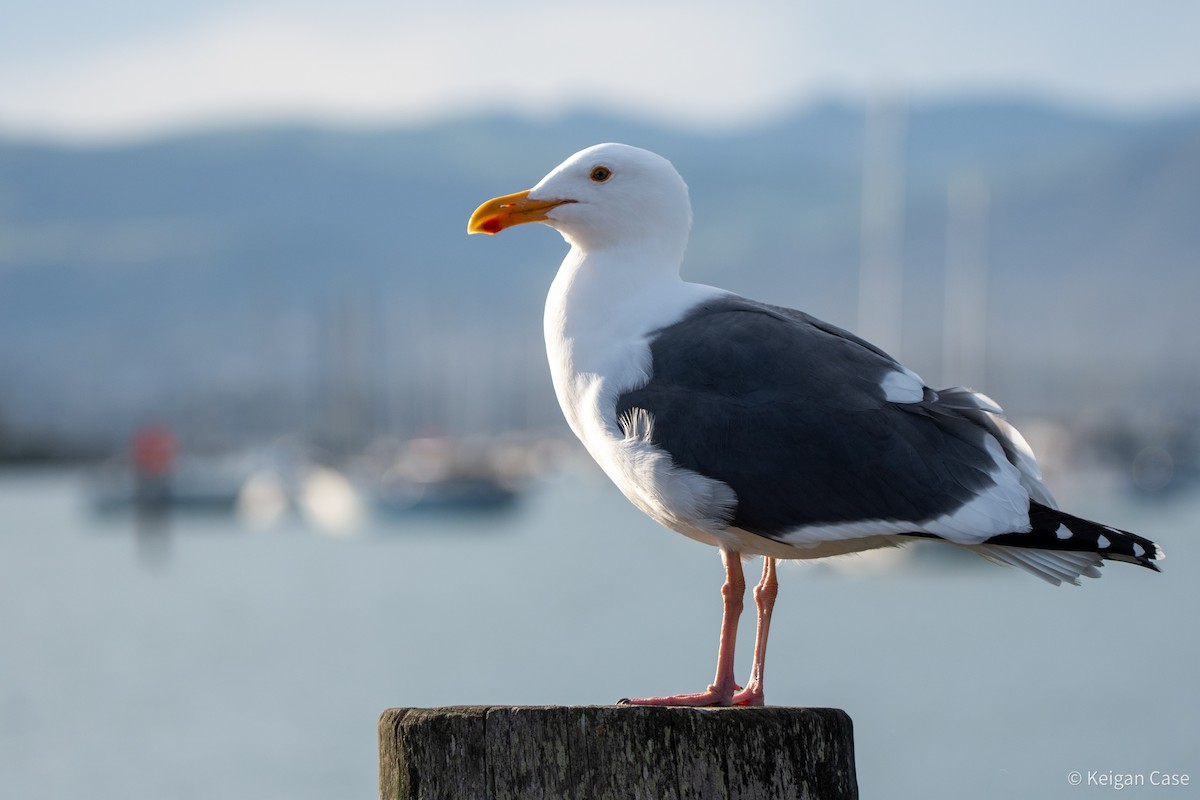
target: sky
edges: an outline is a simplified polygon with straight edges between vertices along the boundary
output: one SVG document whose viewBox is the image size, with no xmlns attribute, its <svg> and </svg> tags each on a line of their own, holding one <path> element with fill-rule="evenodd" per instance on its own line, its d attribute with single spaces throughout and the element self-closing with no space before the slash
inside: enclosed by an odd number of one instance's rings
<svg viewBox="0 0 1200 800">
<path fill-rule="evenodd" d="M 815 98 L 902 94 L 915 99 L 980 92 L 1025 93 L 1127 113 L 1200 103 L 1200 3 L 1195 0 L 1006 0 L 1002 2 L 859 0 L 740 0 L 735 3 L 706 0 L 464 0 L 440 3 L 372 0 L 115 0 L 103 4 L 92 0 L 0 1 L 0 133 L 82 140 L 126 139 L 197 127 L 296 119 L 342 124 L 420 122 L 497 110 L 545 116 L 578 109 L 610 111 L 696 128 L 740 127 L 787 111 Z"/>
</svg>

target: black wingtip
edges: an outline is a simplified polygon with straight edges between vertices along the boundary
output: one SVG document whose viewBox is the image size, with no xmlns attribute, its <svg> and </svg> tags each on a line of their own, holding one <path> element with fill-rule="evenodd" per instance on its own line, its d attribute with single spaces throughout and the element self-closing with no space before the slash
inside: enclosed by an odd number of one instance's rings
<svg viewBox="0 0 1200 800">
<path fill-rule="evenodd" d="M 1158 572 L 1163 572 L 1156 562 L 1166 558 L 1162 548 L 1147 538 L 1103 524 L 1089 521 L 1032 501 L 1029 514 L 1031 529 L 1027 532 L 1006 534 L 989 539 L 984 543 L 1037 549 L 1096 553 L 1103 559 L 1130 563 Z"/>
<path fill-rule="evenodd" d="M 1155 547 L 1151 554 L 1138 557 L 1128 555 L 1121 553 L 1101 553 L 1102 558 L 1108 560 L 1121 561 L 1143 567 L 1159 573 L 1164 572 L 1157 562 L 1165 559 L 1165 555 L 1160 547 Z"/>
</svg>

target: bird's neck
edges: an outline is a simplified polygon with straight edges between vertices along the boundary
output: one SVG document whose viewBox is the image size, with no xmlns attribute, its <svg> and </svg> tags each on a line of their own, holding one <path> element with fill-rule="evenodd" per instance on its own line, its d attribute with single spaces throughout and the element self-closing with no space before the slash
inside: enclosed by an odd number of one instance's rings
<svg viewBox="0 0 1200 800">
<path fill-rule="evenodd" d="M 649 334 L 677 320 L 702 300 L 723 292 L 710 287 L 684 282 L 679 275 L 678 264 L 656 259 L 643 252 L 620 248 L 590 251 L 576 246 L 568 253 L 552 285 L 547 299 L 544 322 L 547 351 L 556 392 L 571 425 L 575 429 L 582 394 L 591 391 L 617 392 L 643 384 L 649 377 Z"/>
<path fill-rule="evenodd" d="M 660 317 L 657 305 L 661 298 L 676 296 L 684 285 L 679 273 L 679 261 L 633 248 L 612 247 L 596 250 L 574 246 L 564 260 L 551 286 L 546 305 L 545 330 L 548 346 L 552 339 L 566 339 L 583 345 L 592 341 L 609 342 L 640 331 L 651 321 Z"/>
</svg>

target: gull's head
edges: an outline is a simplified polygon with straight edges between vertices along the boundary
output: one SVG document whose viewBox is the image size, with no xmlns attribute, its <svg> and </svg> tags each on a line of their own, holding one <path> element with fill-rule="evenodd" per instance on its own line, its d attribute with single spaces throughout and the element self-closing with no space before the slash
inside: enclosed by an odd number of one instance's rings
<svg viewBox="0 0 1200 800">
<path fill-rule="evenodd" d="M 573 155 L 538 182 L 531 190 L 492 199 L 475 210 L 468 225 L 468 233 L 495 234 L 506 228 L 528 222 L 541 222 L 558 230 L 573 245 L 589 250 L 615 246 L 657 244 L 682 255 L 691 223 L 691 211 L 686 184 L 669 161 L 649 151 L 622 144 L 596 144 Z"/>
</svg>

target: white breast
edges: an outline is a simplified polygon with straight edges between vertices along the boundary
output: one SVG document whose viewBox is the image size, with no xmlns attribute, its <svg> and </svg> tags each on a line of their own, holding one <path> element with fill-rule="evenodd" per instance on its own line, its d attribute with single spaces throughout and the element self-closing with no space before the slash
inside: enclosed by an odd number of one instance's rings
<svg viewBox="0 0 1200 800">
<path fill-rule="evenodd" d="M 675 466 L 665 452 L 649 443 L 653 422 L 644 413 L 623 432 L 615 415 L 618 396 L 648 383 L 651 372 L 650 341 L 654 332 L 676 322 L 700 302 L 729 294 L 721 290 L 680 280 L 677 274 L 664 276 L 637 272 L 636 264 L 617 251 L 585 257 L 575 248 L 567 256 L 549 291 L 544 319 L 547 350 L 554 387 L 568 424 L 603 470 L 635 505 L 664 526 L 717 546 L 737 500 L 729 486 Z"/>
</svg>

